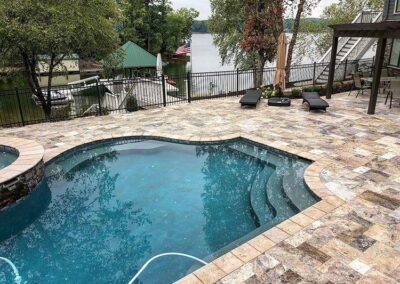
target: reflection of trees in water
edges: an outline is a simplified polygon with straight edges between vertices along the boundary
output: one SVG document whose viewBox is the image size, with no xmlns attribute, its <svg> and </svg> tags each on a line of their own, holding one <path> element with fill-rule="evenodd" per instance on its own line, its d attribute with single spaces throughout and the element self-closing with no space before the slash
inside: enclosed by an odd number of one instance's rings
<svg viewBox="0 0 400 284">
<path fill-rule="evenodd" d="M 68 182 L 68 186 L 63 193 L 56 195 L 51 205 L 47 211 L 29 232 L 24 235 L 24 241 L 36 247 L 34 256 L 38 261 L 46 263 L 45 270 L 49 272 L 56 271 L 69 279 L 65 282 L 73 283 L 78 280 L 82 281 L 82 275 L 87 275 L 86 281 L 91 282 L 95 279 L 99 283 L 120 282 L 135 272 L 135 262 L 150 251 L 149 235 L 139 233 L 142 226 L 150 221 L 141 209 L 136 209 L 133 201 L 122 201 L 115 198 L 116 182 L 119 174 L 113 174 L 108 163 L 115 161 L 118 157 L 118 152 L 112 151 L 111 152 L 90 158 L 77 165 L 62 177 L 58 176 L 57 183 L 62 184 L 64 179 Z M 33 267 L 27 267 L 31 272 L 40 270 Z M 103 274 L 107 279 L 98 279 Z"/>
<path fill-rule="evenodd" d="M 251 216 L 250 201 L 250 197 L 248 191 L 249 185 L 257 173 L 263 168 L 263 164 L 258 160 L 233 149 L 229 149 L 228 145 L 205 145 L 196 147 L 196 152 L 198 156 L 204 155 L 207 156 L 202 171 L 206 181 L 202 197 L 206 222 L 203 229 L 206 236 L 206 240 L 212 251 L 216 251 L 226 245 L 252 230 L 256 227 L 255 222 L 250 223 L 247 221 L 255 218 Z M 246 211 L 243 209 L 244 197 L 249 207 Z M 241 220 L 246 220 L 247 222 L 237 222 Z M 226 218 L 230 218 L 229 222 Z"/>
</svg>

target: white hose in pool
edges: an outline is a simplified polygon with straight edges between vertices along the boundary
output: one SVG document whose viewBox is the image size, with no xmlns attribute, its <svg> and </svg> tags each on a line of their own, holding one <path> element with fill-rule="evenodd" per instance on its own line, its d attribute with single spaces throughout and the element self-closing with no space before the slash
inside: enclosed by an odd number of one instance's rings
<svg viewBox="0 0 400 284">
<path fill-rule="evenodd" d="M 2 260 L 11 266 L 11 268 L 12 268 L 15 275 L 15 276 L 14 280 L 16 284 L 21 284 L 22 279 L 20 275 L 19 274 L 18 270 L 12 261 L 6 258 L 2 257 L 0 257 L 0 260 Z"/>
<path fill-rule="evenodd" d="M 148 260 L 136 274 L 130 281 L 128 284 L 133 284 L 134 282 L 146 268 L 151 262 L 158 258 L 166 256 L 181 256 L 189 258 L 197 261 L 203 264 L 207 265 L 208 263 L 198 258 L 187 254 L 173 252 L 169 252 L 167 253 L 163 253 L 155 256 Z"/>
</svg>

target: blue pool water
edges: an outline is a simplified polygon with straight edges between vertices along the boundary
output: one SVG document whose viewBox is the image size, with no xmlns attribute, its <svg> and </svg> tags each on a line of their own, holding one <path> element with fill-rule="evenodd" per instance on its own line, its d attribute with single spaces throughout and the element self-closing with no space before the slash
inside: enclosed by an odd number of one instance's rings
<svg viewBox="0 0 400 284">
<path fill-rule="evenodd" d="M 24 281 L 31 283 L 127 283 L 144 263 L 154 255 L 167 252 L 179 252 L 189 254 L 209 261 L 313 204 L 317 201 L 304 184 L 302 175 L 310 162 L 260 147 L 245 140 L 238 140 L 213 144 L 178 144 L 166 141 L 146 140 L 118 141 L 93 144 L 84 148 L 79 148 L 61 156 L 46 166 L 46 178 L 30 196 L 15 206 L 0 214 L 0 255 L 9 258 L 16 264 Z M 169 256 L 152 263 L 136 283 L 171 283 L 199 267 L 198 263 L 179 257 Z M 11 281 L 13 276 L 10 268 L 0 262 L 0 283 Z"/>
<path fill-rule="evenodd" d="M 0 170 L 8 166 L 14 162 L 17 159 L 18 155 L 7 151 L 0 150 Z"/>
</svg>

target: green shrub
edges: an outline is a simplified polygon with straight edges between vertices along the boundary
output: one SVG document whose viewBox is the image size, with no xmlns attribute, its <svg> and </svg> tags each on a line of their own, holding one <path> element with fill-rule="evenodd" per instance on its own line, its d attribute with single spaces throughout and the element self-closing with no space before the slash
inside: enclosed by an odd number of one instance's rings
<svg viewBox="0 0 400 284">
<path fill-rule="evenodd" d="M 313 87 L 313 91 L 316 92 L 320 92 L 322 88 L 322 86 L 317 85 Z"/>
<path fill-rule="evenodd" d="M 341 82 L 334 82 L 332 85 L 332 89 L 333 93 L 339 93 L 341 92 L 342 84 Z"/>
<path fill-rule="evenodd" d="M 283 97 L 284 95 L 284 94 L 280 86 L 276 85 L 278 86 L 275 86 L 275 89 L 273 93 L 274 93 L 274 96 Z"/>
<path fill-rule="evenodd" d="M 139 110 L 139 108 L 137 100 L 133 95 L 129 95 L 126 102 L 126 110 L 129 112 L 134 112 Z"/>
<path fill-rule="evenodd" d="M 313 92 L 314 91 L 314 87 L 312 86 L 305 86 L 307 87 L 303 87 L 302 90 L 304 92 Z"/>
<path fill-rule="evenodd" d="M 300 97 L 302 92 L 302 90 L 298 88 L 294 88 L 296 89 L 292 89 L 292 96 L 296 97 Z"/>
<path fill-rule="evenodd" d="M 271 97 L 273 93 L 273 91 L 271 87 L 264 87 L 266 88 L 262 88 L 262 97 L 265 99 Z"/>
</svg>

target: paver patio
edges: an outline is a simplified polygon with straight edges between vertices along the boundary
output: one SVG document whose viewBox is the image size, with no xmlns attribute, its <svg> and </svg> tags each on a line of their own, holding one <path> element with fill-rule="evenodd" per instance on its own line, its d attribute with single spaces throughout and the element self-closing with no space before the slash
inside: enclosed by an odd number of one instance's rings
<svg viewBox="0 0 400 284">
<path fill-rule="evenodd" d="M 400 108 L 396 102 L 391 110 L 380 101 L 377 107 L 377 115 L 371 116 L 366 115 L 368 100 L 367 96 L 357 98 L 344 94 L 333 96 L 328 112 L 309 113 L 301 105 L 301 100 L 295 100 L 290 108 L 267 107 L 265 102 L 260 103 L 256 109 L 241 109 L 237 98 L 202 101 L 133 113 L 84 118 L 68 121 L 33 125 L 21 128 L 1 129 L 0 136 L 18 137 L 36 140 L 45 147 L 45 161 L 70 148 L 90 141 L 114 137 L 140 135 L 159 136 L 199 141 L 223 139 L 244 136 L 265 144 L 315 160 L 320 170 L 309 173 L 307 183 L 322 184 L 327 193 L 323 201 L 277 226 L 181 280 L 180 283 L 311 283 L 398 283 L 400 279 Z"/>
</svg>

